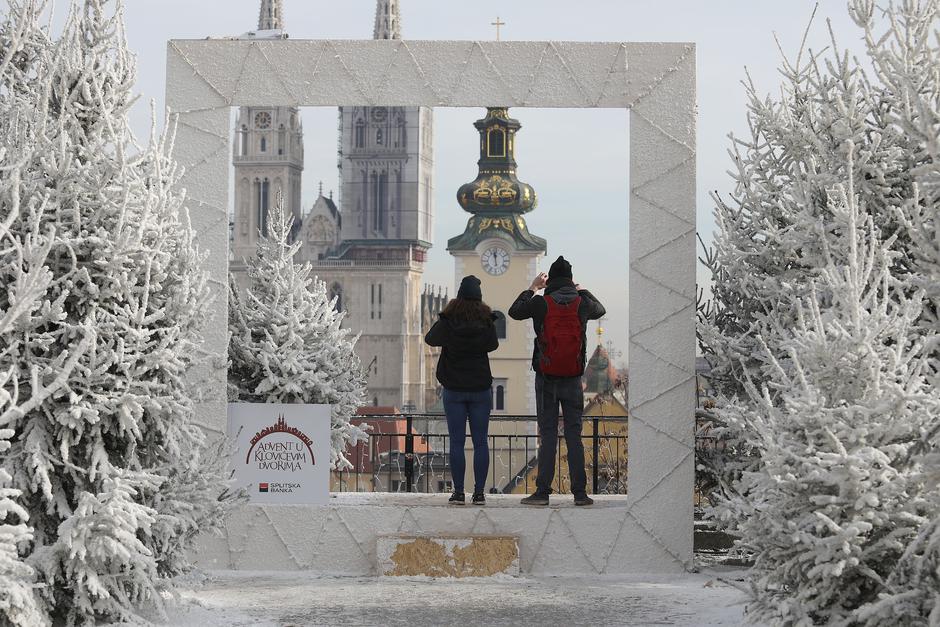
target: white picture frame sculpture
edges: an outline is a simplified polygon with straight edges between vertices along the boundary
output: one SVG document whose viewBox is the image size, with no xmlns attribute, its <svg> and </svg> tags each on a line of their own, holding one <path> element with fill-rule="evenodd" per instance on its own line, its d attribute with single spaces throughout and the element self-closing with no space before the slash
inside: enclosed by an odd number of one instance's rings
<svg viewBox="0 0 940 627">
<path fill-rule="evenodd" d="M 224 433 L 227 335 L 228 201 L 231 129 L 230 108 L 243 105 L 292 106 L 359 106 L 624 108 L 630 112 L 629 299 L 629 490 L 621 523 L 598 571 L 690 570 L 692 566 L 694 449 L 696 92 L 694 43 L 629 43 L 355 40 L 169 40 L 167 55 L 167 104 L 171 123 L 178 123 L 174 157 L 186 168 L 182 183 L 201 247 L 210 253 L 205 261 L 216 299 L 204 346 L 213 356 L 201 374 L 209 381 L 210 396 L 199 404 L 197 417 L 205 429 Z M 610 562 L 635 559 L 635 566 Z"/>
</svg>

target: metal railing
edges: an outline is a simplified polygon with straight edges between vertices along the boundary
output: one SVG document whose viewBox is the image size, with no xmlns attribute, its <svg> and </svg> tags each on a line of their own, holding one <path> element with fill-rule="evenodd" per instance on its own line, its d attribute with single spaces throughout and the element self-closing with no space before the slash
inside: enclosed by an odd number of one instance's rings
<svg viewBox="0 0 940 627">
<path fill-rule="evenodd" d="M 369 441 L 347 449 L 347 457 L 354 466 L 346 471 L 333 471 L 332 488 L 337 491 L 420 492 L 450 492 L 454 479 L 450 476 L 449 445 L 445 416 L 438 414 L 387 414 L 360 417 L 363 422 L 378 426 L 369 432 Z M 491 457 L 487 485 L 489 493 L 528 493 L 534 484 L 538 459 L 538 439 L 535 415 L 491 415 L 490 420 L 489 448 Z M 627 416 L 584 416 L 582 438 L 592 494 L 625 494 L 627 490 Z M 555 463 L 556 470 L 553 488 L 558 494 L 570 491 L 563 435 L 559 434 Z M 709 436 L 696 434 L 696 448 L 708 445 Z M 466 453 L 468 469 L 472 467 L 472 454 Z M 388 428 L 387 422 L 397 421 L 396 428 Z M 467 429 L 467 446 L 472 443 Z"/>
</svg>

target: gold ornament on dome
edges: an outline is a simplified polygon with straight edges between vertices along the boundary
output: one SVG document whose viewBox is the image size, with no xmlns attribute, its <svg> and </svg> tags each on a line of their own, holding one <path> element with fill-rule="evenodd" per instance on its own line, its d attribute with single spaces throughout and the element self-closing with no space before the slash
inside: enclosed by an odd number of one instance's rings
<svg viewBox="0 0 940 627">
<path fill-rule="evenodd" d="M 507 120 L 509 119 L 508 110 L 507 108 L 490 108 L 489 111 L 489 117 L 502 119 Z"/>
<path fill-rule="evenodd" d="M 503 229 L 509 232 L 513 232 L 514 228 L 513 222 L 511 218 L 507 217 L 491 218 L 487 217 L 480 220 L 478 233 L 491 228 L 498 229 Z"/>
<path fill-rule="evenodd" d="M 511 182 L 497 175 L 494 175 L 480 182 L 477 186 L 473 193 L 473 200 L 477 203 L 483 205 L 501 206 L 514 203 L 518 193 Z"/>
</svg>

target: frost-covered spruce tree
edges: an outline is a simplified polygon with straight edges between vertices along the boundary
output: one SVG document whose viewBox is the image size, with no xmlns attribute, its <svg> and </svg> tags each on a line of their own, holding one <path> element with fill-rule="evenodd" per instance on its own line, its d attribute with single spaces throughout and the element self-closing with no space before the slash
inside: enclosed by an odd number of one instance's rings
<svg viewBox="0 0 940 627">
<path fill-rule="evenodd" d="M 758 624 L 863 624 L 877 603 L 882 603 L 880 615 L 892 624 L 925 624 L 926 616 L 890 607 L 891 600 L 912 602 L 912 590 L 894 577 L 905 550 L 938 515 L 937 486 L 925 473 L 925 449 L 939 450 L 936 428 L 940 422 L 940 392 L 928 380 L 927 347 L 933 333 L 911 334 L 921 316 L 923 292 L 908 295 L 907 286 L 891 275 L 895 252 L 879 237 L 872 213 L 861 211 L 849 177 L 848 191 L 837 188 L 830 197 L 826 235 L 818 241 L 824 263 L 809 285 L 809 294 L 796 304 L 796 322 L 785 327 L 779 321 L 772 337 L 779 345 L 771 347 L 757 335 L 770 369 L 751 370 L 745 362 L 747 396 L 724 408 L 723 417 L 742 434 L 759 462 L 743 473 L 731 497 L 717 507 L 723 521 L 740 537 L 739 544 L 755 556 L 750 582 L 753 597 L 747 615 Z M 847 147 L 850 170 L 853 147 Z"/>
<path fill-rule="evenodd" d="M 365 379 L 360 361 L 354 349 L 357 338 L 341 327 L 343 314 L 335 310 L 335 299 L 329 299 L 325 282 L 310 276 L 312 268 L 308 263 L 298 264 L 293 260 L 301 244 L 290 240 L 292 218 L 283 208 L 283 199 L 279 191 L 268 221 L 269 234 L 260 236 L 257 256 L 247 260 L 249 283 L 245 289 L 239 288 L 234 277 L 230 277 L 229 300 L 229 390 L 237 390 L 237 400 L 255 402 L 333 404 L 331 431 L 331 465 L 339 468 L 351 466 L 343 453 L 348 446 L 366 438 L 365 431 L 350 422 L 365 394 Z"/>
<path fill-rule="evenodd" d="M 50 251 L 52 238 L 40 233 L 24 242 L 11 233 L 11 226 L 25 213 L 36 214 L 37 206 L 21 207 L 19 192 L 23 164 L 34 145 L 28 120 L 35 122 L 43 113 L 30 105 L 32 101 L 24 97 L 27 85 L 36 79 L 33 66 L 39 51 L 48 45 L 47 35 L 38 25 L 38 17 L 44 9 L 43 2 L 21 2 L 14 0 L 0 24 L 0 268 L 6 268 L 8 290 L 0 311 L 0 354 L 12 349 L 4 341 L 15 326 L 32 328 L 56 319 L 61 310 L 61 303 L 53 304 L 44 298 L 51 281 L 51 273 L 44 267 Z M 49 624 L 49 617 L 37 598 L 36 571 L 23 560 L 23 553 L 33 538 L 28 512 L 19 504 L 21 491 L 11 486 L 13 477 L 0 466 L 0 623 L 23 627 Z M 0 372 L 0 460 L 7 454 L 14 431 L 5 427 L 26 409 L 25 401 L 34 402 L 58 388 L 60 377 L 34 392 L 29 400 L 21 397 L 16 367 L 10 366 Z M 60 365 L 60 372 L 67 373 L 74 365 L 75 359 Z"/>
<path fill-rule="evenodd" d="M 186 376 L 198 355 L 208 291 L 181 196 L 173 190 L 178 177 L 170 157 L 171 136 L 152 137 L 149 148 L 139 149 L 128 127 L 127 112 L 133 101 L 134 64 L 124 40 L 120 3 L 103 0 L 74 1 L 60 37 L 36 48 L 35 55 L 14 57 L 16 66 L 33 78 L 0 87 L 11 101 L 21 132 L 17 176 L 0 198 L 0 217 L 14 213 L 2 251 L 47 251 L 40 273 L 46 281 L 39 305 L 1 334 L 0 372 L 11 373 L 4 389 L 15 389 L 20 400 L 5 415 L 10 447 L 0 461 L 32 530 L 32 538 L 17 545 L 41 583 L 41 606 L 55 619 L 70 624 L 133 619 L 140 605 L 160 605 L 159 589 L 186 564 L 185 552 L 197 532 L 221 520 L 222 469 L 205 462 L 202 433 L 194 424 Z M 0 263 L 0 312 L 14 309 L 29 264 Z M 13 10 L 11 21 L 38 17 Z"/>
<path fill-rule="evenodd" d="M 877 79 L 873 86 L 874 97 L 883 105 L 878 112 L 881 125 L 892 129 L 897 136 L 895 142 L 904 147 L 903 159 L 916 187 L 916 194 L 907 198 L 899 215 L 913 239 L 913 257 L 919 271 L 914 278 L 917 286 L 924 288 L 928 301 L 924 310 L 936 329 L 940 329 L 940 0 L 903 0 L 891 6 L 884 21 L 875 19 L 881 12 L 872 0 L 854 0 L 850 5 L 852 17 L 864 30 L 864 39 Z"/>
<path fill-rule="evenodd" d="M 725 398 L 746 395 L 745 367 L 755 376 L 769 376 L 775 366 L 757 339 L 759 335 L 775 357 L 784 357 L 774 334 L 796 323 L 798 306 L 809 294 L 824 258 L 820 243 L 832 234 L 828 192 L 850 176 L 860 203 L 874 216 L 881 242 L 892 237 L 894 254 L 889 270 L 909 296 L 930 283 L 923 257 L 924 221 L 921 217 L 925 192 L 917 169 L 912 167 L 915 153 L 924 155 L 937 138 L 926 132 L 911 134 L 900 123 L 898 112 L 905 109 L 904 97 L 885 89 L 875 77 L 868 76 L 832 36 L 832 49 L 823 56 L 803 49 L 793 62 L 784 58 L 781 70 L 784 80 L 778 96 L 763 96 L 752 82 L 747 81 L 749 135 L 731 138 L 735 188 L 729 197 L 716 197 L 714 246 L 704 257 L 713 279 L 712 299 L 701 304 L 698 329 L 701 348 L 712 366 L 712 383 Z M 715 431 L 728 445 L 716 450 L 701 468 L 726 490 L 739 469 L 750 463 L 733 430 L 720 428 Z M 918 86 L 926 93 L 933 93 L 940 79 L 935 65 L 921 66 Z M 913 339 L 924 326 L 932 326 L 929 306 L 910 331 Z M 847 141 L 855 146 L 855 166 L 851 174 L 848 168 Z M 872 43 L 871 55 L 890 44 L 880 39 Z M 712 417 L 721 425 L 721 405 Z M 888 22 L 898 15 L 894 9 L 888 11 Z"/>
</svg>

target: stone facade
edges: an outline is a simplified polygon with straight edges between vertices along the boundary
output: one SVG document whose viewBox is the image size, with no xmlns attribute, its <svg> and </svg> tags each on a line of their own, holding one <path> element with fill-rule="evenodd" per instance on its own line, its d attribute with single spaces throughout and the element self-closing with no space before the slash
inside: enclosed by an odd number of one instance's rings
<svg viewBox="0 0 940 627">
<path fill-rule="evenodd" d="M 339 138 L 338 161 L 340 187 L 337 202 L 321 193 L 305 216 L 301 207 L 301 177 L 303 169 L 303 134 L 297 107 L 240 107 L 234 138 L 235 212 L 232 228 L 232 269 L 241 285 L 245 283 L 243 259 L 255 254 L 259 230 L 265 232 L 267 215 L 279 190 L 295 219 L 295 235 L 302 243 L 298 259 L 313 264 L 315 276 L 326 282 L 346 316 L 343 325 L 361 335 L 356 350 L 367 372 L 368 404 L 425 410 L 429 375 L 434 369 L 422 340 L 426 327 L 423 278 L 425 259 L 432 244 L 434 207 L 433 109 L 420 107 L 346 107 L 339 107 Z M 285 39 L 282 0 L 262 0 L 258 31 L 244 35 L 249 39 Z M 374 30 L 375 39 L 400 39 L 400 15 L 397 0 L 377 0 Z"/>
</svg>

